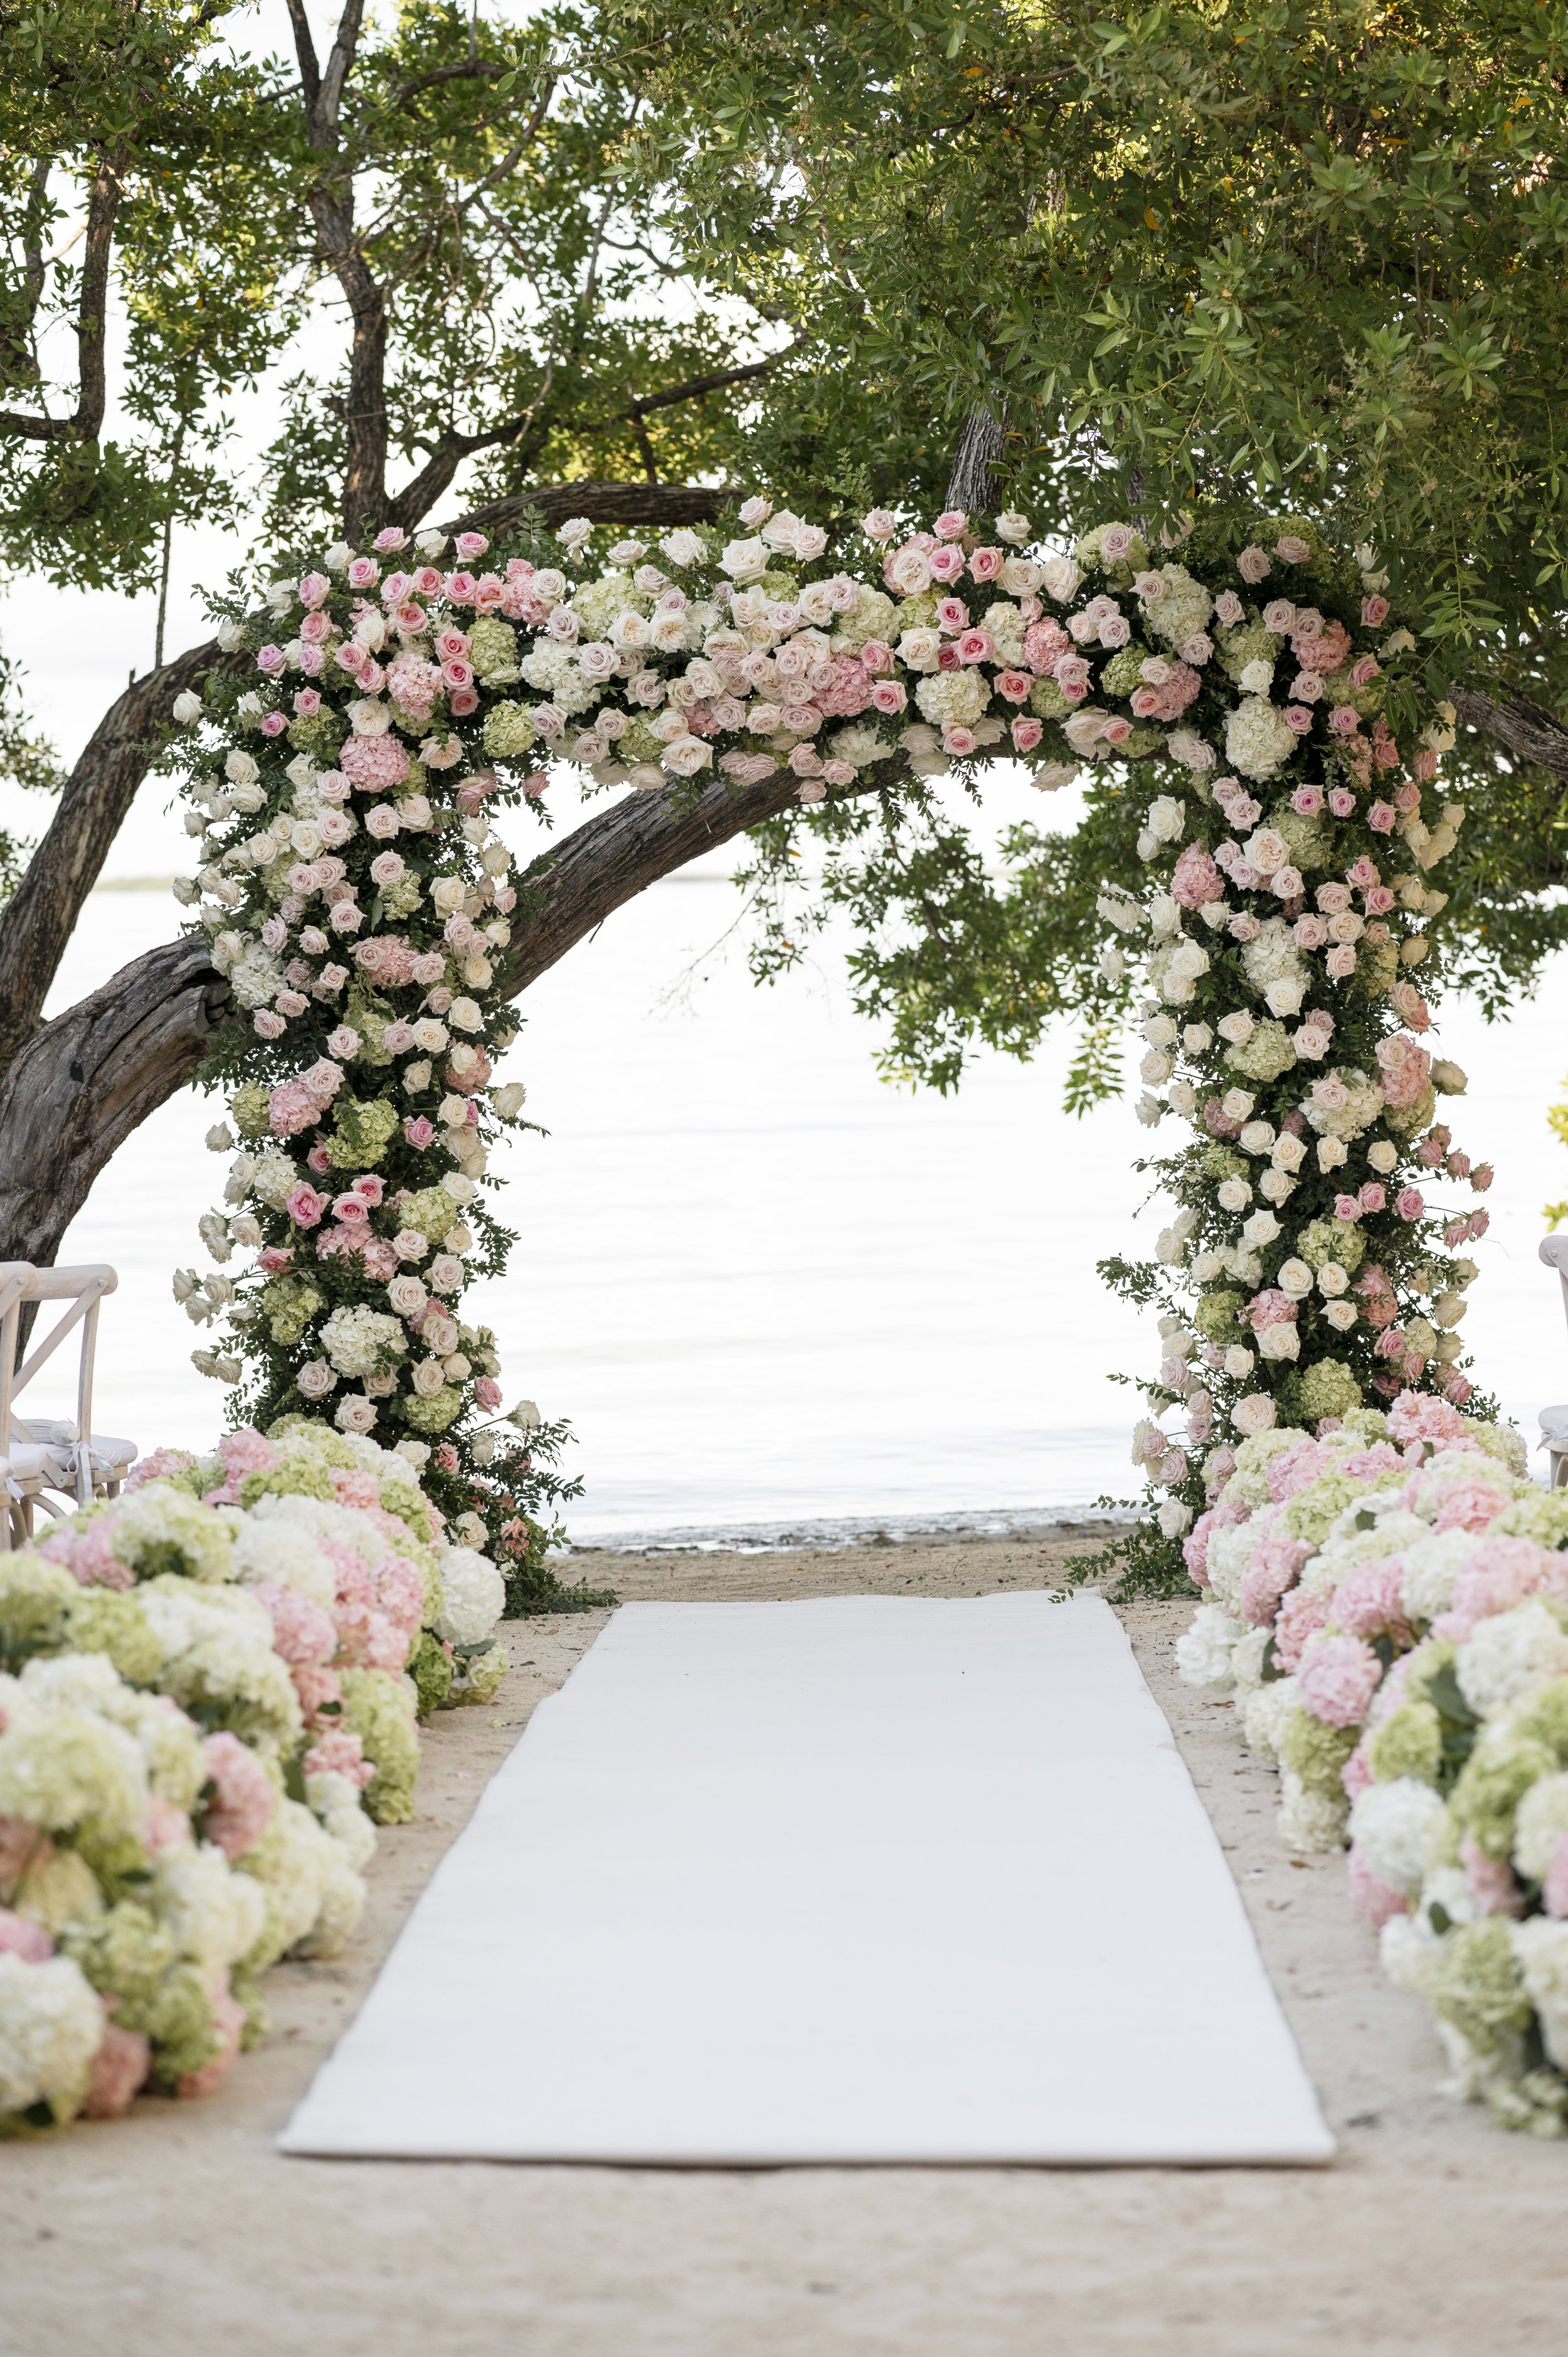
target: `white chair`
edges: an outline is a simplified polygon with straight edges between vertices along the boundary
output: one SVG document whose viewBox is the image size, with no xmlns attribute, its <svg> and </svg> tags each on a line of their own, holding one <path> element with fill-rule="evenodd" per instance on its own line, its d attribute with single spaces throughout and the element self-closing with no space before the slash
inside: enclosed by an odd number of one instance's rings
<svg viewBox="0 0 1568 2357">
<path fill-rule="evenodd" d="M 57 1520 L 99 1496 L 113 1496 L 137 1452 L 135 1443 L 92 1432 L 91 1395 L 99 1308 L 102 1297 L 117 1288 L 117 1272 L 103 1265 L 70 1268 L 37 1267 L 26 1263 L 0 1263 L 0 1480 L 9 1506 L 0 1516 L 0 1549 L 29 1540 L 37 1503 Z M 73 1419 L 28 1418 L 16 1414 L 16 1400 L 73 1331 L 78 1337 L 77 1411 Z M 63 1313 L 47 1334 L 34 1328 L 29 1353 L 18 1366 L 19 1336 L 26 1307 L 57 1302 L 65 1305 Z M 49 1491 L 62 1495 L 70 1503 L 56 1504 Z"/>
<path fill-rule="evenodd" d="M 1539 1413 L 1543 1447 L 1549 1454 L 1551 1488 L 1568 1485 L 1568 1404 L 1545 1407 Z M 1565 1309 L 1568 1316 L 1568 1233 L 1552 1233 L 1543 1238 L 1538 1250 L 1541 1262 L 1558 1270 Z"/>
</svg>

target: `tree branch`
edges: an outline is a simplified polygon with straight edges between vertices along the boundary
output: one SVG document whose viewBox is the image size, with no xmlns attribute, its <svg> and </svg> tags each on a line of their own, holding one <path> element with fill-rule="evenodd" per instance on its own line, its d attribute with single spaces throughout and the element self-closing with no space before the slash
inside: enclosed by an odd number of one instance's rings
<svg viewBox="0 0 1568 2357">
<path fill-rule="evenodd" d="M 596 524 L 615 524 L 636 528 L 664 527 L 715 521 L 743 493 L 736 487 L 710 488 L 688 485 L 624 483 L 582 480 L 561 485 L 532 487 L 473 510 L 439 526 L 449 534 L 472 528 L 494 533 L 528 516 L 543 527 L 557 524 L 570 517 L 585 516 Z"/>
<path fill-rule="evenodd" d="M 974 410 L 966 418 L 954 456 L 947 494 L 947 508 L 969 513 L 989 512 L 994 506 L 997 488 L 995 478 L 1001 468 L 1005 438 L 1004 425 L 983 410 Z"/>
<path fill-rule="evenodd" d="M 68 942 L 154 754 L 176 696 L 233 659 L 223 656 L 215 640 L 198 646 L 132 684 L 105 715 L 70 775 L 49 827 L 0 918 L 0 1066 L 15 1059 L 38 1026 L 43 1003 Z"/>
<path fill-rule="evenodd" d="M 21 439 L 95 443 L 101 431 L 106 404 L 105 318 L 114 223 L 123 191 L 120 175 L 124 151 L 117 149 L 113 155 L 101 154 L 94 174 L 89 208 L 76 330 L 78 344 L 78 404 L 70 418 L 56 419 L 11 411 L 0 412 L 0 426 Z"/>
<path fill-rule="evenodd" d="M 303 0 L 287 0 L 288 12 L 294 34 L 307 119 L 314 116 L 320 92 L 320 72 L 317 51 Z"/>
<path fill-rule="evenodd" d="M 1518 761 L 1568 781 L 1568 728 L 1546 709 L 1518 692 L 1500 683 L 1482 690 L 1452 684 L 1449 693 L 1459 722 L 1492 737 Z"/>
<path fill-rule="evenodd" d="M 392 102 L 399 110 L 416 112 L 410 107 L 410 101 L 424 90 L 459 79 L 469 78 L 491 79 L 499 77 L 506 70 L 501 63 L 470 60 L 433 70 L 413 80 L 396 92 Z"/>
<path fill-rule="evenodd" d="M 792 344 L 783 351 L 757 362 L 695 378 L 671 389 L 631 400 L 623 414 L 635 421 L 654 411 L 701 397 L 710 392 L 762 376 L 778 365 L 796 347 Z"/>
</svg>

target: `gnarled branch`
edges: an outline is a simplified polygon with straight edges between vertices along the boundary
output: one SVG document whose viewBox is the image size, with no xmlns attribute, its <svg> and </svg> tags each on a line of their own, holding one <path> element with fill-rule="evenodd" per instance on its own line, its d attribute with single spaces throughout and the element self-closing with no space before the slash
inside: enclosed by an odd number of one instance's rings
<svg viewBox="0 0 1568 2357">
<path fill-rule="evenodd" d="M 1449 691 L 1458 722 L 1493 738 L 1518 761 L 1568 781 L 1568 727 L 1542 706 L 1510 687 L 1498 683 L 1484 690 L 1455 684 Z"/>
</svg>

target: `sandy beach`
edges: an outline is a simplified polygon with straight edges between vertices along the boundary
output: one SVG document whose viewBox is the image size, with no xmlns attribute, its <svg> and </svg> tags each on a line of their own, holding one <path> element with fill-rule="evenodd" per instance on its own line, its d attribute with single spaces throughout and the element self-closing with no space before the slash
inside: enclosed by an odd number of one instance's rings
<svg viewBox="0 0 1568 2357">
<path fill-rule="evenodd" d="M 442 1716 L 427 1729 L 416 1824 L 384 1831 L 361 1932 L 340 1961 L 281 1966 L 267 1981 L 274 2033 L 206 2104 L 142 2103 L 130 2120 L 0 2148 L 0 2351 L 7 2357 L 150 2357 L 208 2343 L 242 2357 L 323 2344 L 346 2357 L 1030 2357 L 1157 2351 L 1171 2357 L 1293 2357 L 1298 2352 L 1556 2352 L 1563 2346 L 1564 2147 L 1509 2136 L 1434 2092 L 1442 2060 L 1423 2007 L 1385 1984 L 1336 1859 L 1293 1865 L 1271 1835 L 1274 1781 L 1241 1753 L 1229 1705 L 1206 1702 L 1175 1680 L 1169 1649 L 1190 1608 L 1183 1603 L 1122 1608 L 1140 1662 L 1213 1819 L 1341 2151 L 1326 2169 L 803 2169 L 723 2172 L 282 2159 L 271 2142 L 373 1976 L 406 1913 L 538 1702 L 563 1683 L 607 1617 L 566 1615 L 508 1628 L 514 1667 L 492 1707 Z M 845 1593 L 965 1595 L 1052 1585 L 1073 1542 L 1042 1538 L 755 1555 L 576 1555 L 568 1573 L 635 1599 L 766 1598 Z M 593 2040 L 591 2019 L 532 2020 L 520 2011 L 512 2034 L 524 2044 Z M 624 2002 L 638 2004 L 638 1959 L 627 1956 Z"/>
</svg>

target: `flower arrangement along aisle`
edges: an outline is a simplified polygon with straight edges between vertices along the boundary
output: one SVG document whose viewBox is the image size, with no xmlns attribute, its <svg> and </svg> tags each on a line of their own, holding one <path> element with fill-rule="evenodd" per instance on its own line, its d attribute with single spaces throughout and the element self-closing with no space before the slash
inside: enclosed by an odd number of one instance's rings
<svg viewBox="0 0 1568 2357">
<path fill-rule="evenodd" d="M 437 1547 L 438 1522 L 405 1460 L 360 1439 L 298 1423 L 271 1441 L 252 1429 L 230 1435 L 209 1459 L 165 1450 L 137 1468 L 124 1496 L 81 1512 L 34 1546 L 0 1555 L 0 2132 L 123 2112 L 144 2084 L 188 2097 L 207 2093 L 266 2025 L 256 1980 L 279 1957 L 338 1953 L 358 1923 L 376 1821 L 407 1818 L 417 1760 L 416 1696 L 444 1698 L 456 1669 L 467 1700 L 494 1693 L 506 1660 L 490 1637 L 503 1600 L 499 1573 L 469 1549 Z"/>
<path fill-rule="evenodd" d="M 489 811 L 539 796 L 545 779 L 524 770 L 502 689 L 517 678 L 515 619 L 528 561 L 475 578 L 484 537 L 459 534 L 454 570 L 432 563 L 446 541 L 427 534 L 403 564 L 406 534 L 381 532 L 371 554 L 333 548 L 318 568 L 273 586 L 270 624 L 229 617 L 219 632 L 226 647 L 253 652 L 260 688 L 220 680 L 175 706 L 205 863 L 199 879 L 176 889 L 200 915 L 234 1002 L 202 1077 L 227 1087 L 232 1126 L 217 1125 L 208 1144 L 232 1156 L 223 1206 L 201 1221 L 202 1242 L 220 1270 L 238 1248 L 254 1256 L 240 1275 L 178 1271 L 174 1289 L 196 1324 L 227 1320 L 228 1335 L 192 1354 L 201 1371 L 239 1386 L 237 1412 L 269 1430 L 299 1413 L 395 1447 L 422 1477 L 459 1536 L 502 1565 L 514 1609 L 601 1600 L 562 1588 L 544 1567 L 550 1505 L 576 1492 L 552 1470 L 565 1427 L 543 1426 L 529 1402 L 504 1419 L 494 1334 L 463 1318 L 460 1295 L 474 1275 L 500 1274 L 513 1239 L 484 1201 L 489 1149 L 499 1129 L 521 1126 L 522 1084 L 495 1082 L 495 1063 L 518 1029 L 498 981 L 517 896 Z"/>
<path fill-rule="evenodd" d="M 1429 2001 L 1455 2071 L 1449 2092 L 1485 2098 L 1502 2125 L 1555 2137 L 1568 2132 L 1568 1492 L 1546 1492 L 1524 1478 L 1524 1446 L 1516 1432 L 1465 1418 L 1444 1402 L 1405 1393 L 1383 1415 L 1359 1411 L 1326 1439 L 1277 1427 L 1247 1441 L 1194 1550 L 1194 1577 L 1211 1590 L 1176 1651 L 1189 1683 L 1238 1697 L 1245 1738 L 1283 1776 L 1282 1834 L 1303 1852 L 1339 1847 L 1348 1835 L 1351 1895 L 1381 1933 L 1383 1963 L 1393 1980 Z"/>
</svg>

